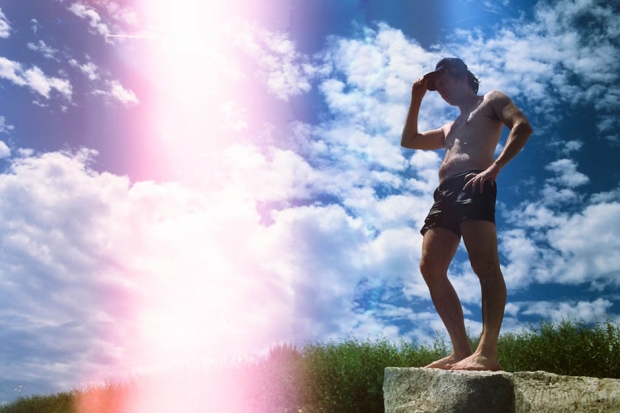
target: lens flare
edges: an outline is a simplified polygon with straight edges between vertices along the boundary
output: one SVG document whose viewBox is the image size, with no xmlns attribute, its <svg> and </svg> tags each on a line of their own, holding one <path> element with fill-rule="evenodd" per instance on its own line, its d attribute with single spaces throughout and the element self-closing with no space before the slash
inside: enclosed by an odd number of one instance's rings
<svg viewBox="0 0 620 413">
<path fill-rule="evenodd" d="M 265 277 L 264 269 L 258 268 L 265 241 L 254 201 L 221 172 L 231 145 L 247 125 L 243 115 L 252 116 L 248 92 L 239 89 L 245 76 L 236 55 L 238 34 L 241 27 L 238 10 L 252 2 L 189 0 L 141 0 L 145 26 L 135 34 L 116 34 L 109 37 L 127 42 L 136 42 L 134 60 L 138 60 L 149 87 L 141 96 L 144 130 L 155 131 L 149 144 L 167 155 L 158 166 L 168 182 L 138 182 L 130 190 L 131 200 L 140 210 L 117 212 L 135 217 L 136 226 L 127 237 L 134 241 L 121 241 L 133 255 L 125 254 L 121 272 L 126 273 L 130 300 L 125 331 L 116 334 L 125 355 L 122 370 L 127 373 L 144 372 L 135 391 L 128 392 L 122 411 L 160 413 L 173 411 L 192 412 L 229 411 L 238 399 L 222 383 L 222 375 L 206 374 L 224 361 L 267 350 L 289 318 L 274 302 L 290 300 L 290 291 Z M 80 404 L 81 413 L 102 406 L 101 397 L 84 395 Z"/>
</svg>

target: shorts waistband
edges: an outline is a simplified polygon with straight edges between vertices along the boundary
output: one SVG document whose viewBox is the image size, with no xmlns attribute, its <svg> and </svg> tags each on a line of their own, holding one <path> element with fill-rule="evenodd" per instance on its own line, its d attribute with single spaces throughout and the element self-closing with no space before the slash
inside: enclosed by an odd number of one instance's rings
<svg viewBox="0 0 620 413">
<path fill-rule="evenodd" d="M 454 181 L 461 180 L 467 175 L 472 173 L 476 173 L 477 174 L 481 172 L 483 172 L 483 170 L 468 170 L 449 177 L 447 178 L 439 184 L 439 187 L 441 187 L 449 184 Z"/>
</svg>

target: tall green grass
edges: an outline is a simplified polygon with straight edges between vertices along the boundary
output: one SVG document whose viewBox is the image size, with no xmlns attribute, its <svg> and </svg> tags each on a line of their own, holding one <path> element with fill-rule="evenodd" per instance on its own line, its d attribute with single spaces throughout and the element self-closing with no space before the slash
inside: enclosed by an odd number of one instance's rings
<svg viewBox="0 0 620 413">
<path fill-rule="evenodd" d="M 541 370 L 562 375 L 595 377 L 600 378 L 620 378 L 620 324 L 609 320 L 594 325 L 583 322 L 563 321 L 559 323 L 543 322 L 536 326 L 531 326 L 529 331 L 518 334 L 505 334 L 501 336 L 498 349 L 500 361 L 504 370 L 511 372 Z"/>
<path fill-rule="evenodd" d="M 227 413 L 261 413 L 374 413 L 383 412 L 382 384 L 385 367 L 420 367 L 448 354 L 449 348 L 444 339 L 438 335 L 430 345 L 420 345 L 379 340 L 366 341 L 349 338 L 340 341 L 310 344 L 299 348 L 286 344 L 275 346 L 266 358 L 231 366 L 226 380 L 233 386 L 238 397 L 235 410 Z M 620 325 L 609 320 L 595 325 L 573 321 L 564 321 L 557 323 L 544 322 L 523 332 L 502 334 L 498 348 L 500 363 L 507 372 L 542 370 L 563 375 L 620 378 Z M 74 413 L 78 397 L 86 392 L 98 392 L 97 397 L 102 400 L 118 400 L 117 392 L 130 392 L 141 383 L 137 383 L 77 391 L 44 397 L 38 396 L 22 399 L 0 408 L 0 413 Z M 103 403 L 101 411 L 89 411 L 88 413 L 120 413 L 120 403 Z M 204 413 L 210 413 L 209 407 L 205 406 Z"/>
</svg>

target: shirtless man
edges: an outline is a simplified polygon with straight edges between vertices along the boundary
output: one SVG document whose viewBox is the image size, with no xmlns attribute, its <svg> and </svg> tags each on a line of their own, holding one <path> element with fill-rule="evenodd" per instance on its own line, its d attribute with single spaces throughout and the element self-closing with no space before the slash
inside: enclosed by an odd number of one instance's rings
<svg viewBox="0 0 620 413">
<path fill-rule="evenodd" d="M 452 354 L 425 367 L 455 370 L 501 370 L 497 355 L 497 346 L 506 300 L 506 287 L 500 268 L 494 215 L 496 190 L 495 180 L 504 166 L 519 153 L 532 133 L 528 120 L 506 95 L 498 91 L 491 91 L 482 96 L 477 95 L 479 82 L 461 59 L 447 58 L 438 63 L 435 71 L 427 74 L 413 84 L 411 102 L 402 135 L 401 145 L 406 148 L 428 150 L 446 149 L 445 156 L 438 172 L 440 184 L 434 195 L 435 202 L 422 228 L 423 242 L 420 269 L 436 309 L 447 329 L 452 345 Z M 446 273 L 459 245 L 462 235 L 471 265 L 481 284 L 483 328 L 479 345 L 473 354 L 467 339 L 461 303 Z M 447 103 L 460 109 L 460 114 L 455 121 L 448 123 L 437 129 L 418 132 L 418 116 L 421 103 L 427 90 L 436 90 Z M 505 147 L 495 160 L 494 153 L 504 124 L 510 129 Z"/>
</svg>

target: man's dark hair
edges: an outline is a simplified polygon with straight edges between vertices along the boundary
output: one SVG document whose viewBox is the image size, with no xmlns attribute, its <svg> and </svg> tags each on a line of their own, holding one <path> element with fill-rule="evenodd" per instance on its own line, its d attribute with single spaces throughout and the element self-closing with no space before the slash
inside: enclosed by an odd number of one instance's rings
<svg viewBox="0 0 620 413">
<path fill-rule="evenodd" d="M 469 86 L 472 88 L 475 93 L 478 93 L 480 82 L 479 80 L 471 71 L 467 70 L 467 78 Z"/>
</svg>

